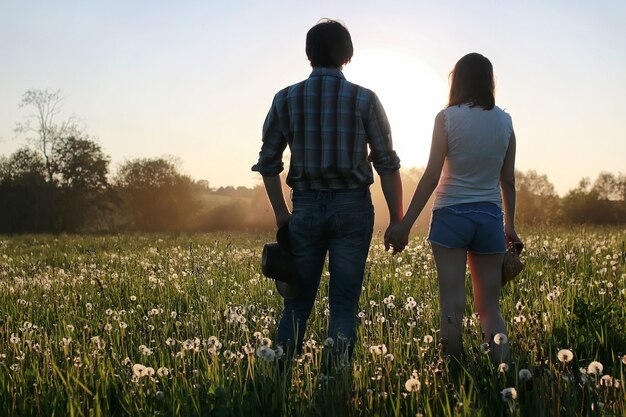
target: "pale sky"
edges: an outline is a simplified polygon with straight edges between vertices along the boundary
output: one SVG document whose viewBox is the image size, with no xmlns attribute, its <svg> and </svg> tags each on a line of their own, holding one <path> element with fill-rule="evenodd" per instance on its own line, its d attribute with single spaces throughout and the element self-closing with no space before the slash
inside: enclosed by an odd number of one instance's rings
<svg viewBox="0 0 626 417">
<path fill-rule="evenodd" d="M 30 113 L 17 105 L 26 89 L 60 89 L 66 98 L 60 120 L 74 114 L 112 159 L 112 172 L 123 160 L 140 157 L 176 156 L 182 163 L 182 171 L 195 179 L 207 179 L 212 186 L 256 184 L 261 178 L 249 169 L 256 161 L 261 143 L 261 127 L 274 95 L 279 89 L 307 78 L 311 70 L 304 51 L 306 31 L 322 17 L 341 19 L 350 30 L 355 48 L 354 58 L 344 71 L 347 78 L 378 93 L 391 121 L 395 147 L 404 167 L 426 165 L 434 117 L 445 104 L 448 91 L 447 75 L 458 59 L 469 52 L 480 52 L 492 61 L 497 79 L 496 103 L 512 115 L 518 145 L 517 168 L 546 174 L 562 196 L 584 177 L 595 179 L 599 172 L 626 173 L 626 136 L 622 127 L 626 113 L 626 1 L 416 1 L 318 0 L 314 2 L 274 1 L 66 1 L 0 1 L 0 154 L 8 155 L 26 143 L 23 137 L 16 139 L 12 129 Z"/>
</svg>

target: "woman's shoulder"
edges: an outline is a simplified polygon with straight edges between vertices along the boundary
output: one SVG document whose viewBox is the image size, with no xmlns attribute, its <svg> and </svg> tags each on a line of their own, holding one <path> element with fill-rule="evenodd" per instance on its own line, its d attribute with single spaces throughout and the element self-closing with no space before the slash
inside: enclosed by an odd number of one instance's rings
<svg viewBox="0 0 626 417">
<path fill-rule="evenodd" d="M 493 111 L 500 117 L 510 123 L 512 120 L 510 113 L 498 106 L 493 106 L 495 107 L 491 110 Z"/>
</svg>

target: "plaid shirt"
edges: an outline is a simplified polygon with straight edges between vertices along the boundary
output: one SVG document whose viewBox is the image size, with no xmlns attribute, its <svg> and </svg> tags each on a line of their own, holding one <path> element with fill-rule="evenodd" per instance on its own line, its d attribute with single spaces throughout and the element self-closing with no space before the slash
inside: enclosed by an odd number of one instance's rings
<svg viewBox="0 0 626 417">
<path fill-rule="evenodd" d="M 400 169 L 399 159 L 392 147 L 390 126 L 383 108 L 377 96 L 371 91 L 347 81 L 340 69 L 328 68 L 314 68 L 308 79 L 279 91 L 274 98 L 271 108 L 264 122 L 262 144 L 258 162 L 251 168 L 264 176 L 274 176 L 283 171 L 282 154 L 288 144 L 291 152 L 290 165 L 286 183 L 297 190 L 318 190 L 356 188 L 367 186 L 373 183 L 372 164 L 380 176 Z"/>
</svg>

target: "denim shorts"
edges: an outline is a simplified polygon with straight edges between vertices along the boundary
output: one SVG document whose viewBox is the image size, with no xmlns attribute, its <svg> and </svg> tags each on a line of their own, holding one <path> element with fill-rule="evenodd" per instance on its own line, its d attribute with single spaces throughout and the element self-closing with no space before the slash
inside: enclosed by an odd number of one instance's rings
<svg viewBox="0 0 626 417">
<path fill-rule="evenodd" d="M 467 203 L 443 207 L 433 211 L 428 239 L 430 242 L 446 248 L 463 248 L 470 252 L 478 254 L 492 254 L 505 253 L 506 248 L 503 221 L 503 214 L 501 208 L 494 203 L 480 202 L 478 203 Z"/>
</svg>

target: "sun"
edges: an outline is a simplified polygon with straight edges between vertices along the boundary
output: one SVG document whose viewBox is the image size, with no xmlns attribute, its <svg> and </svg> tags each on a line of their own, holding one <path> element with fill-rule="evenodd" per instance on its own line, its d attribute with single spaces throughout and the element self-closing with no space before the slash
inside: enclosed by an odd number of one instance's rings
<svg viewBox="0 0 626 417">
<path fill-rule="evenodd" d="M 419 56 L 417 52 L 407 50 L 390 48 L 356 50 L 351 63 L 346 66 L 344 71 L 348 80 L 375 91 L 384 107 L 391 125 L 394 147 L 400 158 L 403 167 L 425 166 L 428 158 L 435 116 L 445 105 L 448 92 L 447 73 L 439 74 L 425 62 L 424 58 Z"/>
</svg>

